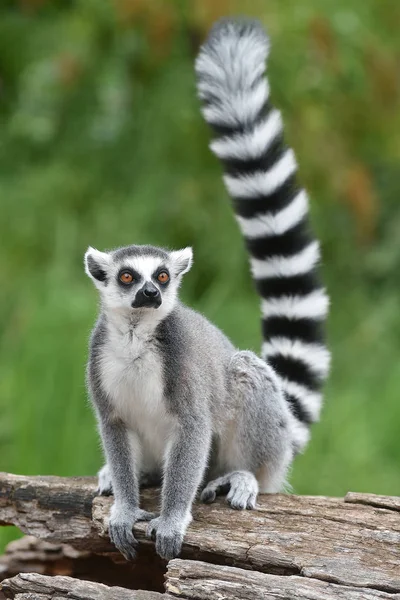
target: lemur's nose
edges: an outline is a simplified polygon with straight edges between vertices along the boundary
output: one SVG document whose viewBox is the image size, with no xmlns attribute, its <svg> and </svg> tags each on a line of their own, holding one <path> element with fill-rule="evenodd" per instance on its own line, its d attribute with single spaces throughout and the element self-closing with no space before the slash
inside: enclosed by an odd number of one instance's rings
<svg viewBox="0 0 400 600">
<path fill-rule="evenodd" d="M 143 289 L 143 293 L 146 297 L 151 298 L 155 298 L 160 295 L 160 292 L 152 283 L 148 282 L 144 285 Z"/>
</svg>

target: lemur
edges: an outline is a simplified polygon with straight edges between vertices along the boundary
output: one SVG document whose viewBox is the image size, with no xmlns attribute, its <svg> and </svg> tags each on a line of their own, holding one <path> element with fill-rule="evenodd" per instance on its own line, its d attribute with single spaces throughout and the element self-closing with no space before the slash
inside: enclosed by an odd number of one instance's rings
<svg viewBox="0 0 400 600">
<path fill-rule="evenodd" d="M 134 245 L 103 253 L 90 247 L 85 254 L 85 270 L 101 294 L 100 314 L 91 337 L 87 379 L 107 462 L 99 475 L 99 492 L 115 494 L 109 521 L 110 539 L 127 559 L 134 559 L 137 543 L 131 528 L 139 520 L 149 521 L 148 535 L 155 540 L 157 553 L 166 560 L 179 555 L 197 492 L 202 485 L 201 501 L 210 503 L 223 494 L 233 509 L 254 509 L 258 493 L 282 491 L 293 457 L 304 449 L 309 437 L 309 425 L 318 419 L 321 405 L 321 387 L 328 373 L 330 356 L 324 341 L 323 328 L 328 309 L 328 296 L 318 277 L 319 245 L 310 232 L 308 198 L 297 182 L 295 153 L 284 143 L 281 113 L 270 104 L 268 83 L 264 75 L 269 41 L 258 22 L 223 20 L 215 25 L 201 49 L 195 65 L 203 115 L 216 134 L 210 146 L 225 168 L 224 181 L 250 256 L 252 274 L 261 299 L 263 336 L 262 359 L 250 351 L 239 351 L 223 333 L 200 314 L 180 303 L 177 290 L 192 264 L 192 248 L 173 251 L 148 245 Z M 139 508 L 139 484 L 162 481 L 161 512 L 159 517 Z"/>
</svg>

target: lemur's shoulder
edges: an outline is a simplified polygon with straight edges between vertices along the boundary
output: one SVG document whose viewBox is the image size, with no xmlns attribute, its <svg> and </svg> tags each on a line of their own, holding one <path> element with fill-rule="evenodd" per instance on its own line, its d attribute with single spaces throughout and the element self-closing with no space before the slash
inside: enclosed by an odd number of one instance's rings
<svg viewBox="0 0 400 600">
<path fill-rule="evenodd" d="M 187 342 L 194 344 L 198 347 L 201 340 L 207 342 L 207 346 L 221 343 L 229 347 L 233 351 L 234 347 L 228 338 L 219 328 L 200 312 L 180 302 L 179 301 L 171 314 L 159 325 L 160 331 L 164 331 L 170 335 Z"/>
<path fill-rule="evenodd" d="M 196 379 L 196 372 L 206 385 L 207 378 L 212 378 L 212 374 L 216 368 L 220 368 L 221 372 L 235 349 L 233 345 L 223 332 L 199 312 L 179 302 L 174 309 L 158 326 L 156 332 L 156 337 L 168 377 L 172 376 L 173 382 L 186 373 L 190 373 L 192 378 Z M 168 386 L 170 393 L 174 386 Z"/>
</svg>

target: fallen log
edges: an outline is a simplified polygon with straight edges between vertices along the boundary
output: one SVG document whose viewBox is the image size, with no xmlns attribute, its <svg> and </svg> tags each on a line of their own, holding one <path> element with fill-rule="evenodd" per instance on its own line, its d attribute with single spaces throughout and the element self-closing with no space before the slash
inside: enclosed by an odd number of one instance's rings
<svg viewBox="0 0 400 600">
<path fill-rule="evenodd" d="M 36 538 L 32 536 L 25 536 L 9 543 L 3 556 L 0 556 L 0 580 L 12 577 L 22 572 L 33 572 L 47 575 L 62 574 L 74 576 L 75 572 L 74 564 L 83 562 L 96 556 L 88 552 L 77 550 L 70 546 L 65 544 L 53 544 Z M 92 577 L 84 577 L 88 580 Z"/>
<path fill-rule="evenodd" d="M 158 600 L 165 599 L 165 595 L 157 592 L 147 591 L 133 591 L 118 586 L 110 587 L 97 582 L 81 581 L 70 577 L 60 576 L 49 577 L 34 573 L 23 573 L 11 579 L 4 580 L 1 585 L 1 590 L 5 597 L 18 600 L 44 600 L 56 598 L 72 598 L 76 600 Z"/>
<path fill-rule="evenodd" d="M 300 576 L 283 576 L 267 574 L 233 567 L 219 566 L 197 561 L 186 561 L 177 559 L 169 562 L 166 580 L 166 591 L 172 595 L 187 600 L 197 600 L 201 599 L 214 600 L 263 600 L 271 598 L 275 600 L 382 600 L 396 600 L 400 599 L 400 594 L 392 594 L 372 589 L 340 585 Z"/>
<path fill-rule="evenodd" d="M 129 562 L 120 559 L 117 554 L 101 555 L 92 553 L 88 551 L 77 550 L 68 544 L 53 543 L 30 536 L 26 536 L 9 543 L 3 556 L 0 556 L 0 581 L 6 578 L 10 578 L 20 573 L 28 573 L 32 572 L 44 575 L 63 575 L 85 580 L 98 581 L 111 586 L 121 586 L 125 588 L 134 589 L 140 588 L 160 591 L 164 591 L 164 581 L 163 577 L 164 567 L 162 563 L 157 564 L 154 554 L 149 558 L 149 548 L 141 552 L 136 562 Z"/>
<path fill-rule="evenodd" d="M 264 600 L 269 597 L 278 600 L 307 600 L 314 599 L 335 600 L 399 600 L 400 594 L 392 594 L 377 590 L 336 584 L 298 576 L 279 576 L 250 571 L 238 568 L 222 566 L 196 561 L 188 561 L 176 559 L 169 563 L 166 578 L 166 594 L 161 594 L 156 592 L 128 590 L 120 587 L 109 587 L 96 582 L 80 581 L 70 577 L 61 576 L 51 577 L 31 573 L 18 575 L 2 582 L 1 589 L 5 597 L 11 600 L 51 600 L 55 597 L 62 598 L 74 598 L 74 600 L 172 600 L 177 597 L 183 600 L 219 600 L 223 599 L 236 600 Z"/>
<path fill-rule="evenodd" d="M 350 493 L 346 498 L 335 498 L 282 495 L 266 495 L 260 497 L 255 511 L 234 512 L 221 500 L 211 506 L 196 504 L 193 513 L 194 519 L 186 535 L 181 558 L 211 564 L 239 567 L 249 579 L 253 574 L 248 570 L 281 577 L 289 585 L 287 576 L 300 578 L 303 585 L 318 585 L 323 582 L 351 588 L 369 589 L 393 595 L 400 593 L 400 503 L 394 498 Z M 53 543 L 68 544 L 79 550 L 110 556 L 127 565 L 109 542 L 107 530 L 107 517 L 112 499 L 95 496 L 95 478 L 28 477 L 0 474 L 0 524 L 14 524 L 24 532 Z M 145 563 L 152 577 L 159 581 L 167 566 L 155 556 L 152 542 L 145 538 L 146 523 L 138 523 L 134 529 L 136 537 L 142 542 L 138 560 L 145 555 Z M 158 508 L 158 491 L 153 489 L 142 492 L 142 506 L 150 511 Z M 138 578 L 130 587 L 141 587 Z"/>
</svg>

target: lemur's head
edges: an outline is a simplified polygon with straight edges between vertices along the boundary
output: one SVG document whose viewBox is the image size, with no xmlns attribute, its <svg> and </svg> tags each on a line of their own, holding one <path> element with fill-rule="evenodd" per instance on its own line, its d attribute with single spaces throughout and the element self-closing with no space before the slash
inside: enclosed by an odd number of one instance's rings
<svg viewBox="0 0 400 600">
<path fill-rule="evenodd" d="M 182 276 L 190 269 L 192 262 L 192 248 L 187 248 L 176 251 L 169 251 L 151 246 L 140 246 L 134 245 L 107 252 L 101 252 L 93 248 L 89 247 L 85 255 L 85 271 L 100 292 L 103 308 L 107 310 L 130 315 L 159 310 L 162 314 L 168 314 L 173 308 Z"/>
</svg>

